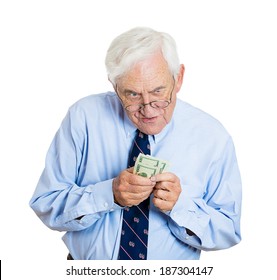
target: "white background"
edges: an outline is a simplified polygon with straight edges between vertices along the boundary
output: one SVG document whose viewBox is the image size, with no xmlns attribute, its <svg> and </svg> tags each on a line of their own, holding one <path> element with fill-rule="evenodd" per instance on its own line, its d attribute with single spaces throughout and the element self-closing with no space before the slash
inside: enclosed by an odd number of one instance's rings
<svg viewBox="0 0 277 280">
<path fill-rule="evenodd" d="M 112 39 L 120 33 L 138 25 L 147 26 L 170 33 L 176 40 L 181 61 L 187 67 L 183 88 L 178 97 L 209 113 L 221 121 L 233 137 L 235 144 L 243 182 L 242 243 L 225 251 L 203 253 L 200 262 L 173 262 L 179 265 L 201 265 L 208 264 L 214 266 L 214 275 L 208 279 L 232 279 L 236 277 L 274 279 L 276 275 L 274 264 L 276 249 L 276 158 L 277 154 L 276 119 L 277 35 L 277 10 L 273 1 L 266 0 L 258 1 L 235 0 L 231 1 L 140 0 L 136 1 L 113 0 L 89 1 L 0 1 L 0 8 L 0 106 L 1 138 L 1 189 L 0 193 L 1 221 L 0 256 L 4 279 L 25 279 L 35 277 L 41 279 L 66 279 L 64 270 L 70 265 L 65 260 L 67 251 L 61 239 L 62 233 L 52 231 L 43 225 L 28 206 L 31 197 L 42 170 L 47 149 L 69 106 L 83 96 L 110 90 L 104 65 L 105 53 Z M 157 267 L 163 262 L 151 262 Z M 104 263 L 95 262 L 99 267 Z M 164 264 L 173 265 L 172 261 Z"/>
</svg>

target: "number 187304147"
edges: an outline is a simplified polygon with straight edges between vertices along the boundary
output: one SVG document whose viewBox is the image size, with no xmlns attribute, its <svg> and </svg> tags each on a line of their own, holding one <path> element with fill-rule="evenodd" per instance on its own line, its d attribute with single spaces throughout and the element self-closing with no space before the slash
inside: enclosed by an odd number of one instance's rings
<svg viewBox="0 0 277 280">
<path fill-rule="evenodd" d="M 196 266 L 188 267 L 176 267 L 173 266 L 169 267 L 160 267 L 160 275 L 211 275 L 213 268 L 214 267 L 194 267 Z"/>
</svg>

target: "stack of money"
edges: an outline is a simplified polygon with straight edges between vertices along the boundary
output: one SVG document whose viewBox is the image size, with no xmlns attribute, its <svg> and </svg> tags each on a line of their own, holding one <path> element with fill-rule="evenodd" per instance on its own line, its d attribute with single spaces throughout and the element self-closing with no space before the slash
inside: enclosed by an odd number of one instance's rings
<svg viewBox="0 0 277 280">
<path fill-rule="evenodd" d="M 140 153 L 137 158 L 135 164 L 133 173 L 141 176 L 149 178 L 157 174 L 163 173 L 163 172 L 167 171 L 169 167 L 169 163 L 167 161 L 156 158 L 149 155 L 145 155 L 141 153 Z"/>
</svg>

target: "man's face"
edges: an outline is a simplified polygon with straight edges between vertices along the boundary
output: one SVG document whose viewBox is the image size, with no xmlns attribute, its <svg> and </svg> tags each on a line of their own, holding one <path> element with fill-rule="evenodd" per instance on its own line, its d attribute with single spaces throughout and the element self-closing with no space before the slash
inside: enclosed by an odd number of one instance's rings
<svg viewBox="0 0 277 280">
<path fill-rule="evenodd" d="M 149 135 L 159 134 L 171 119 L 176 103 L 176 94 L 180 89 L 182 84 L 184 69 L 183 65 L 180 66 L 180 71 L 176 81 L 174 79 L 168 68 L 168 66 L 161 53 L 158 53 L 148 59 L 138 63 L 122 77 L 119 80 L 116 88 L 119 96 L 125 108 L 130 105 L 147 104 L 141 110 L 133 112 L 126 110 L 127 114 L 130 119 L 139 130 Z M 167 107 L 162 109 L 151 107 L 148 103 L 153 101 L 160 100 L 170 101 L 171 97 L 171 102 Z"/>
</svg>

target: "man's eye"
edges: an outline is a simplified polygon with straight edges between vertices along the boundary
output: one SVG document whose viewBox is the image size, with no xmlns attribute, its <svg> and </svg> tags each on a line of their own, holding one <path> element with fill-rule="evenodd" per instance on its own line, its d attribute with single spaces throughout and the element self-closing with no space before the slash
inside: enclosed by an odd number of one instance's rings
<svg viewBox="0 0 277 280">
<path fill-rule="evenodd" d="M 157 96 L 157 98 L 158 98 L 165 95 L 166 93 L 164 89 L 156 89 L 153 93 L 153 95 Z"/>
<path fill-rule="evenodd" d="M 127 97 L 131 98 L 135 98 L 139 96 L 139 94 L 135 92 L 129 92 L 127 95 Z"/>
</svg>

